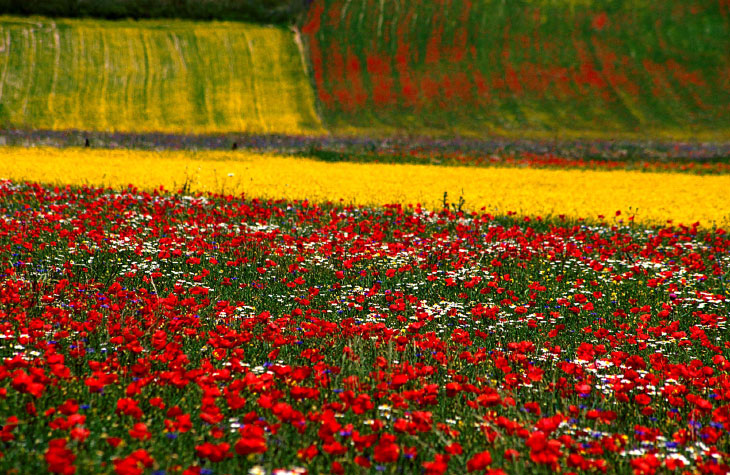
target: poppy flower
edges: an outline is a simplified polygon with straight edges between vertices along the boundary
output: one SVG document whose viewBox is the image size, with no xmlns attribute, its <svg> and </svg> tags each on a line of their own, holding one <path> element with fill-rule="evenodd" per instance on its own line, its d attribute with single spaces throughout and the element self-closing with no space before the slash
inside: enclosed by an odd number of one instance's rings
<svg viewBox="0 0 730 475">
<path fill-rule="evenodd" d="M 209 460 L 214 463 L 219 462 L 232 457 L 234 455 L 229 451 L 230 447 L 230 444 L 224 442 L 219 444 L 206 443 L 195 446 L 198 457 Z"/>
<path fill-rule="evenodd" d="M 66 446 L 67 442 L 66 439 L 52 439 L 44 455 L 47 466 L 49 472 L 57 474 L 68 475 L 75 474 L 76 468 L 73 464 L 77 456 Z"/>
<path fill-rule="evenodd" d="M 140 440 L 148 440 L 151 438 L 151 434 L 148 430 L 147 425 L 143 423 L 135 423 L 132 429 L 128 430 L 130 437 Z"/>
<path fill-rule="evenodd" d="M 467 462 L 467 469 L 469 472 L 486 470 L 492 462 L 492 458 L 489 451 L 484 451 L 476 454 L 469 458 Z"/>
<path fill-rule="evenodd" d="M 240 455 L 247 455 L 257 453 L 265 453 L 267 449 L 266 439 L 264 437 L 264 430 L 258 426 L 248 425 L 239 430 L 241 437 L 234 446 L 236 453 Z"/>
</svg>

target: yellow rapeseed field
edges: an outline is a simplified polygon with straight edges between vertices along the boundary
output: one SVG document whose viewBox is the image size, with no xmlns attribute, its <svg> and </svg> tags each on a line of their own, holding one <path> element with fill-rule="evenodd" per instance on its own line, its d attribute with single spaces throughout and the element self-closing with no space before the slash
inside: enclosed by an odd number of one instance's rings
<svg viewBox="0 0 730 475">
<path fill-rule="evenodd" d="M 164 188 L 173 191 L 184 187 L 193 192 L 212 192 L 278 199 L 343 202 L 347 204 L 378 205 L 390 203 L 417 204 L 433 209 L 441 205 L 445 191 L 452 202 L 463 196 L 466 210 L 484 209 L 492 214 L 506 214 L 509 210 L 525 215 L 581 217 L 593 220 L 602 215 L 612 218 L 617 210 L 622 211 L 622 218 L 635 213 L 637 222 L 655 224 L 671 219 L 676 223 L 690 224 L 698 221 L 704 226 L 730 224 L 730 175 L 704 176 L 675 173 L 499 168 L 452 167 L 406 164 L 327 163 L 315 160 L 240 151 L 233 152 L 211 151 L 204 152 L 172 151 L 165 152 L 106 150 L 2 147 L 0 151 L 0 177 L 16 180 L 29 180 L 52 184 L 101 185 L 117 188 L 133 184 L 142 189 Z"/>
</svg>

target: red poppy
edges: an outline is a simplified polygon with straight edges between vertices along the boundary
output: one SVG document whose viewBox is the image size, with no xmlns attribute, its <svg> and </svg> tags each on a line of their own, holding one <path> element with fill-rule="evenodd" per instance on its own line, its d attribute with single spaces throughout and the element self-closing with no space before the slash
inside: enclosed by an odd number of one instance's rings
<svg viewBox="0 0 730 475">
<path fill-rule="evenodd" d="M 400 448 L 396 443 L 396 437 L 391 434 L 383 434 L 380 438 L 379 442 L 373 447 L 373 457 L 376 463 L 392 463 L 396 462 L 400 453 Z"/>
<path fill-rule="evenodd" d="M 73 464 L 76 458 L 76 455 L 66 447 L 67 442 L 66 439 L 53 439 L 49 442 L 49 446 L 44 456 L 47 466 L 49 472 L 59 474 L 68 475 L 75 474 L 76 468 Z"/>
<path fill-rule="evenodd" d="M 467 462 L 467 469 L 469 472 L 476 471 L 482 471 L 487 469 L 492 462 L 492 458 L 489 451 L 484 451 L 476 454 L 471 457 Z"/>
<path fill-rule="evenodd" d="M 229 451 L 230 447 L 230 444 L 224 442 L 219 444 L 214 444 L 206 442 L 195 447 L 198 457 L 209 460 L 214 463 L 219 462 L 232 457 L 234 455 Z"/>
<path fill-rule="evenodd" d="M 135 423 L 132 429 L 131 428 L 128 432 L 132 438 L 140 440 L 148 440 L 151 438 L 151 434 L 148 430 L 147 425 L 143 423 Z"/>
<path fill-rule="evenodd" d="M 266 439 L 264 437 L 264 430 L 258 426 L 248 425 L 238 431 L 242 437 L 236 443 L 234 447 L 237 454 L 241 455 L 245 455 L 257 453 L 265 453 L 267 449 Z"/>
</svg>

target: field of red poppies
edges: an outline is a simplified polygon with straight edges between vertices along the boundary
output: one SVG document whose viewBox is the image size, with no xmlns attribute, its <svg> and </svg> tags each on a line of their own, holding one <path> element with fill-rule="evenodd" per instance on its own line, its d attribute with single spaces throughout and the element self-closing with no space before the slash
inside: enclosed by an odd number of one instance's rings
<svg viewBox="0 0 730 475">
<path fill-rule="evenodd" d="M 616 214 L 603 225 L 534 218 L 496 217 L 447 204 L 441 212 L 396 205 L 379 209 L 251 200 L 229 196 L 190 196 L 132 189 L 59 188 L 0 182 L 1 247 L 0 322 L 0 462 L 18 473 L 216 474 L 355 473 L 573 473 L 727 473 L 730 442 L 730 343 L 726 342 L 730 239 L 724 230 L 685 226 L 644 229 Z"/>
</svg>

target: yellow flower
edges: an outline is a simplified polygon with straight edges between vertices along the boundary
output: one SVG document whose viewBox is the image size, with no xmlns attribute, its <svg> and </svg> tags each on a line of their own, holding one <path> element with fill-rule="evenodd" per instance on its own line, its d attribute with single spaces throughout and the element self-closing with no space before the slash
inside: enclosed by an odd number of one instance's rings
<svg viewBox="0 0 730 475">
<path fill-rule="evenodd" d="M 0 177 L 54 184 L 85 184 L 122 188 L 131 183 L 145 190 L 164 188 L 173 192 L 187 184 L 189 192 L 208 192 L 241 195 L 251 198 L 302 200 L 376 206 L 390 203 L 419 204 L 428 209 L 440 209 L 445 191 L 450 196 L 464 196 L 466 210 L 483 210 L 496 215 L 506 215 L 509 210 L 524 215 L 548 217 L 560 214 L 597 221 L 599 215 L 614 216 L 616 210 L 640 209 L 634 221 L 647 224 L 664 224 L 668 220 L 689 224 L 699 221 L 703 226 L 724 226 L 730 223 L 730 211 L 727 207 L 727 191 L 730 187 L 730 175 L 698 175 L 674 173 L 501 168 L 447 167 L 409 164 L 327 163 L 311 159 L 239 151 L 235 152 L 139 151 L 2 147 L 0 151 Z M 223 180 L 230 172 L 241 179 L 234 182 Z M 196 170 L 193 182 L 189 170 Z"/>
</svg>

